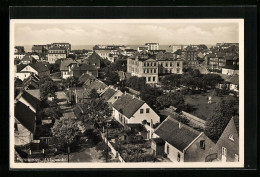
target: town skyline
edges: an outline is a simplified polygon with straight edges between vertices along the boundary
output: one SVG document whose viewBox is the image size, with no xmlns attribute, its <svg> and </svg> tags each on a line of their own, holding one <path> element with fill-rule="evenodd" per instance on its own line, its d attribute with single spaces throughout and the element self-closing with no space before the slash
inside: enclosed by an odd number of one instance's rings
<svg viewBox="0 0 260 177">
<path fill-rule="evenodd" d="M 169 23 L 148 23 L 144 24 L 136 23 L 85 23 L 81 24 L 73 23 L 50 24 L 46 23 L 20 23 L 15 25 L 15 45 L 23 45 L 44 44 L 51 43 L 55 41 L 68 42 L 74 45 L 94 45 L 98 44 L 107 45 L 111 44 L 118 45 L 137 45 L 144 44 L 148 42 L 155 42 L 161 45 L 169 45 L 180 44 L 184 45 L 193 44 L 200 44 L 213 45 L 217 43 L 238 43 L 239 39 L 238 30 L 238 23 Z"/>
</svg>

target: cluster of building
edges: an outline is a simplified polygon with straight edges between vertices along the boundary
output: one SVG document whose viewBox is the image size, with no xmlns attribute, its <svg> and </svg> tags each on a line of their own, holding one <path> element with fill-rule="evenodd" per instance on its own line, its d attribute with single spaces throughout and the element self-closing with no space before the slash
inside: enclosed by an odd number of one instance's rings
<svg viewBox="0 0 260 177">
<path fill-rule="evenodd" d="M 93 47 L 93 51 L 71 51 L 71 45 L 68 43 L 54 43 L 45 45 L 33 45 L 31 53 L 25 53 L 23 46 L 15 46 L 15 60 L 20 60 L 15 65 L 15 78 L 22 80 L 22 84 L 15 87 L 22 91 L 15 97 L 15 145 L 23 145 L 32 142 L 35 131 L 36 123 L 36 114 L 40 100 L 39 83 L 40 78 L 51 75 L 47 65 L 60 59 L 60 67 L 61 77 L 65 79 L 73 76 L 78 78 L 82 85 L 80 88 L 71 88 L 68 92 L 69 101 L 74 100 L 79 107 L 89 98 L 93 89 L 107 102 L 112 109 L 114 119 L 124 126 L 143 125 L 146 130 L 145 139 L 151 141 L 151 146 L 156 156 L 165 156 L 173 162 L 192 162 L 227 161 L 234 162 L 239 161 L 239 122 L 237 117 L 232 117 L 216 144 L 202 132 L 180 122 L 173 115 L 169 115 L 166 119 L 162 121 L 159 115 L 144 101 L 139 97 L 134 94 L 123 92 L 113 86 L 109 86 L 98 79 L 101 59 L 106 59 L 113 62 L 121 55 L 127 56 L 127 73 L 133 76 L 144 77 L 147 84 L 157 84 L 159 81 L 159 76 L 167 74 L 182 74 L 184 67 L 189 66 L 200 69 L 205 69 L 207 73 L 221 71 L 221 75 L 226 81 L 230 82 L 230 89 L 238 90 L 238 63 L 237 44 L 218 44 L 210 49 L 204 47 L 203 45 L 173 46 L 174 52 L 168 52 L 159 49 L 159 43 L 148 43 L 135 49 L 130 49 L 130 47 L 121 45 L 97 45 Z M 68 55 L 77 53 L 80 57 L 72 59 Z M 48 62 L 42 61 L 41 56 L 46 56 Z M 216 71 L 208 69 L 212 66 L 215 66 Z M 127 77 L 123 72 L 122 77 Z M 33 56 L 38 54 L 39 58 Z M 232 51 L 228 50 L 232 47 Z"/>
</svg>

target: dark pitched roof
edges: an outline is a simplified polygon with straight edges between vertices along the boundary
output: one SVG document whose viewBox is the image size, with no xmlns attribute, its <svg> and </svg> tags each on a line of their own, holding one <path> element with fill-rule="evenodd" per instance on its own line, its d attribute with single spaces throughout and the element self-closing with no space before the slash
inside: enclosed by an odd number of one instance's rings
<svg viewBox="0 0 260 177">
<path fill-rule="evenodd" d="M 43 63 L 39 62 L 38 63 L 34 63 L 28 64 L 38 72 L 42 72 L 49 71 L 49 70 Z"/>
<path fill-rule="evenodd" d="M 126 93 L 127 94 L 123 94 L 119 99 L 115 101 L 112 105 L 115 109 L 124 115 L 128 118 L 131 118 L 145 102 L 142 100 L 135 97 L 131 95 Z"/>
<path fill-rule="evenodd" d="M 234 117 L 233 118 L 233 119 L 236 129 L 239 135 L 239 118 L 240 117 L 236 116 Z"/>
<path fill-rule="evenodd" d="M 240 68 L 236 65 L 226 65 L 228 66 L 224 66 L 223 68 L 228 69 L 238 70 Z"/>
<path fill-rule="evenodd" d="M 97 70 L 95 66 L 86 64 L 79 64 L 75 66 L 71 69 L 74 71 L 93 71 Z"/>
<path fill-rule="evenodd" d="M 86 62 L 92 65 L 95 65 L 96 67 L 100 67 L 100 61 L 102 60 L 102 56 L 101 58 L 96 52 L 93 52 L 86 60 Z"/>
<path fill-rule="evenodd" d="M 38 89 L 35 89 L 31 90 L 24 90 L 35 98 L 39 100 L 40 102 L 40 90 Z"/>
<path fill-rule="evenodd" d="M 152 138 L 152 142 L 153 141 L 157 144 L 161 144 L 161 145 L 165 144 L 165 141 L 161 138 Z"/>
<path fill-rule="evenodd" d="M 35 113 L 29 108 L 24 104 L 19 101 L 15 104 L 15 118 L 26 128 L 31 132 L 34 133 L 35 129 Z"/>
<path fill-rule="evenodd" d="M 232 75 L 232 76 L 228 81 L 232 83 L 232 84 L 239 85 L 239 76 L 237 75 Z"/>
<path fill-rule="evenodd" d="M 106 89 L 104 93 L 103 93 L 101 97 L 106 101 L 108 101 L 117 91 L 116 90 L 112 88 L 107 88 L 109 89 Z"/>
<path fill-rule="evenodd" d="M 22 94 L 22 96 L 26 101 L 32 105 L 34 109 L 38 109 L 37 108 L 40 103 L 40 100 L 39 100 L 27 92 L 25 90 Z"/>
<path fill-rule="evenodd" d="M 35 59 L 29 55 L 25 55 L 21 60 L 22 61 L 31 61 Z"/>
<path fill-rule="evenodd" d="M 169 117 L 162 122 L 157 128 L 155 131 L 156 134 L 161 138 L 166 141 L 173 146 L 179 150 L 182 151 L 187 147 L 189 146 L 192 141 L 200 135 L 200 132 L 197 131 L 186 125 L 182 124 L 181 123 L 181 128 L 179 128 L 179 122 L 169 116 Z"/>
<path fill-rule="evenodd" d="M 66 60 L 62 60 L 60 66 L 60 70 L 63 71 L 68 71 L 69 70 L 68 67 L 70 64 L 75 64 L 79 63 L 72 59 L 64 59 Z"/>
<path fill-rule="evenodd" d="M 97 91 L 98 89 L 102 89 L 102 90 L 106 88 L 108 86 L 106 84 L 99 80 L 94 80 L 96 81 L 90 81 L 92 82 L 88 85 L 84 85 L 84 88 L 86 88 L 86 90 L 90 93 L 93 89 Z"/>
<path fill-rule="evenodd" d="M 95 77 L 94 76 L 90 74 L 85 73 L 83 74 L 79 77 L 79 81 L 80 83 L 84 83 L 88 80 L 91 79 L 95 79 Z"/>
</svg>

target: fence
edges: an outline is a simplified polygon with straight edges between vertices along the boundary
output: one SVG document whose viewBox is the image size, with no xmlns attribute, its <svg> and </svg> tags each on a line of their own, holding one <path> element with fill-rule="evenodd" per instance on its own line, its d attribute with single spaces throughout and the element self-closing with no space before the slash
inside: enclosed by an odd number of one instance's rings
<svg viewBox="0 0 260 177">
<path fill-rule="evenodd" d="M 112 153 L 114 156 L 114 157 L 118 157 L 118 158 L 121 163 L 125 163 L 125 162 L 122 157 L 121 157 L 119 152 L 115 150 L 111 143 L 110 143 L 104 135 L 104 134 L 101 133 L 101 136 L 105 143 L 107 143 L 108 147 L 110 148 Z"/>
</svg>

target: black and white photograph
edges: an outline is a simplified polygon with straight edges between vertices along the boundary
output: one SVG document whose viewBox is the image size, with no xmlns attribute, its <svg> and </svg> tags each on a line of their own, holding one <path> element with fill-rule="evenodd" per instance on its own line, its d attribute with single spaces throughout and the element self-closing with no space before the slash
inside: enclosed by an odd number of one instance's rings
<svg viewBox="0 0 260 177">
<path fill-rule="evenodd" d="M 244 166 L 244 19 L 239 19 L 10 19 L 10 168 L 197 168 L 231 168 Z"/>
</svg>

